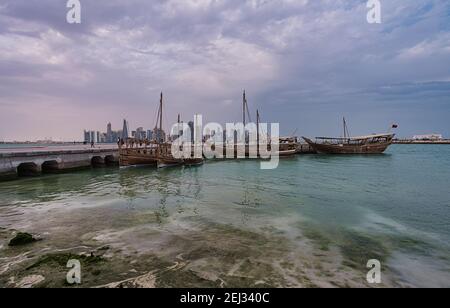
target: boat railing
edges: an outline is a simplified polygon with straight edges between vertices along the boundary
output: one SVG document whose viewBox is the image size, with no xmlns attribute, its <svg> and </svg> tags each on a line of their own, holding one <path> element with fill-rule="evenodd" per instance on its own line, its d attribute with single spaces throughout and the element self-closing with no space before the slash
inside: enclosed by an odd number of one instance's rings
<svg viewBox="0 0 450 308">
<path fill-rule="evenodd" d="M 143 139 L 145 140 L 137 139 L 130 138 L 125 140 L 121 140 L 118 142 L 119 148 L 132 149 L 141 149 L 154 148 L 158 147 L 158 142 L 154 140 Z"/>
<path fill-rule="evenodd" d="M 393 137 L 385 136 L 373 136 L 375 137 L 359 138 L 334 138 L 320 137 L 316 137 L 316 142 L 318 143 L 332 145 L 341 145 L 339 144 L 348 145 L 363 145 L 367 144 L 384 142 L 388 142 L 393 139 L 391 138 Z"/>
</svg>

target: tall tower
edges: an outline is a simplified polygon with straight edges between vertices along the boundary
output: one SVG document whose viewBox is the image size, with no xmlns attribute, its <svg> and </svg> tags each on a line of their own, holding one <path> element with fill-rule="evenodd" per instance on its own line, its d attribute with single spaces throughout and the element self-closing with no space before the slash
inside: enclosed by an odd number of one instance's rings
<svg viewBox="0 0 450 308">
<path fill-rule="evenodd" d="M 188 124 L 188 125 L 190 129 L 191 144 L 192 143 L 194 143 L 194 123 L 193 121 L 189 121 Z"/>
<path fill-rule="evenodd" d="M 125 140 L 129 138 L 128 128 L 128 124 L 125 118 L 123 122 L 122 138 Z"/>
<path fill-rule="evenodd" d="M 89 143 L 90 143 L 91 139 L 91 136 L 90 131 L 88 131 L 84 130 L 84 142 Z"/>
<path fill-rule="evenodd" d="M 107 143 L 112 143 L 114 141 L 112 137 L 112 127 L 111 123 L 108 123 L 107 127 L 106 140 Z"/>
</svg>

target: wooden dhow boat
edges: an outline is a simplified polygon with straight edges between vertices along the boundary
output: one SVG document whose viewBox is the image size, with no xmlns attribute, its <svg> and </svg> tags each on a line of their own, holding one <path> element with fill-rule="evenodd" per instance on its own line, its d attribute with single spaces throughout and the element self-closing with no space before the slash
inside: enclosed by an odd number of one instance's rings
<svg viewBox="0 0 450 308">
<path fill-rule="evenodd" d="M 297 154 L 297 145 L 298 141 L 296 137 L 279 137 L 279 148 L 277 154 L 280 157 L 289 157 L 293 156 Z M 256 144 L 257 153 L 256 154 L 259 159 L 260 157 L 260 151 L 261 147 L 260 132 L 261 115 L 258 109 L 256 112 L 257 141 Z M 248 105 L 245 92 L 244 90 L 243 105 L 243 111 L 244 128 L 246 124 L 246 111 L 249 119 L 250 119 L 250 114 L 248 109 Z M 249 157 L 249 145 L 246 141 L 246 157 Z M 272 148 L 271 141 L 265 143 L 270 150 Z M 267 136 L 267 140 L 270 140 L 269 136 Z"/>
<path fill-rule="evenodd" d="M 160 168 L 164 168 L 184 165 L 191 166 L 197 166 L 203 164 L 204 160 L 203 158 L 194 158 L 194 156 L 180 159 L 175 158 L 172 154 L 172 143 L 166 142 L 164 137 L 162 119 L 163 121 L 163 94 L 161 93 L 156 125 L 154 130 L 155 134 L 154 140 L 138 140 L 133 138 L 121 139 L 119 142 L 119 154 L 120 166 L 125 167 L 143 165 L 151 165 Z M 180 118 L 178 118 L 178 122 L 180 123 Z"/>
<path fill-rule="evenodd" d="M 289 157 L 297 154 L 297 147 L 298 141 L 296 137 L 281 137 L 279 140 L 279 151 L 278 153 L 279 157 Z"/>
<path fill-rule="evenodd" d="M 394 133 L 376 134 L 366 136 L 350 137 L 345 119 L 344 120 L 344 137 L 340 138 L 321 137 L 317 137 L 315 142 L 303 136 L 303 138 L 318 154 L 383 154 L 393 142 L 395 135 Z M 392 128 L 397 128 L 397 125 L 393 125 Z"/>
<path fill-rule="evenodd" d="M 148 165 L 156 166 L 157 162 L 156 158 L 158 149 L 156 144 L 151 142 L 147 140 L 143 141 L 130 138 L 125 140 L 121 139 L 119 142 L 119 163 L 121 167 Z"/>
<path fill-rule="evenodd" d="M 159 169 L 163 168 L 167 168 L 179 166 L 186 166 L 190 167 L 199 166 L 204 164 L 204 158 L 195 158 L 193 154 L 191 157 L 175 158 L 171 151 L 172 143 L 165 143 L 159 147 L 159 149 L 156 160 L 157 160 L 157 166 Z"/>
</svg>

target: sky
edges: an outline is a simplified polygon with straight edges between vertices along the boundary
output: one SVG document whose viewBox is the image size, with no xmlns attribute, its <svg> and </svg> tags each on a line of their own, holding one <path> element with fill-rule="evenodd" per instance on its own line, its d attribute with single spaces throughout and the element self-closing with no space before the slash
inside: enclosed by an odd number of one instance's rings
<svg viewBox="0 0 450 308">
<path fill-rule="evenodd" d="M 117 131 L 126 117 L 132 128 L 154 128 L 160 91 L 164 91 L 165 101 L 164 123 L 174 123 L 179 112 L 185 122 L 193 119 L 194 114 L 202 114 L 206 122 L 241 122 L 242 91 L 246 89 L 250 111 L 253 116 L 259 108 L 263 122 L 278 122 L 283 135 L 338 136 L 342 134 L 342 117 L 346 117 L 351 135 L 356 135 L 384 132 L 394 123 L 399 125 L 397 132 L 401 138 L 417 134 L 440 133 L 450 138 L 450 0 L 381 0 L 382 24 L 367 23 L 367 0 L 81 0 L 81 24 L 69 24 L 66 20 L 66 0 L 0 0 L 0 140 L 34 140 L 46 138 L 69 141 L 83 139 L 83 129 L 105 131 L 109 121 Z"/>
</svg>

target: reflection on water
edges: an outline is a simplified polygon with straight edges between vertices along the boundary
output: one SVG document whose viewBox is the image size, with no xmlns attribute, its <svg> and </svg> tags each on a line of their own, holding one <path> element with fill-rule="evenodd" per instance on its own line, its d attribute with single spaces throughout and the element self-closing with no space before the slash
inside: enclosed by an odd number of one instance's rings
<svg viewBox="0 0 450 308">
<path fill-rule="evenodd" d="M 450 147 L 418 146 L 393 146 L 387 155 L 367 156 L 300 156 L 295 159 L 282 160 L 278 169 L 263 172 L 256 161 L 234 161 L 210 162 L 201 167 L 158 170 L 151 168 L 104 168 L 0 183 L 0 257 L 5 265 L 18 261 L 18 253 L 30 253 L 36 258 L 46 253 L 64 250 L 95 249 L 106 245 L 111 248 L 108 255 L 115 268 L 92 278 L 92 285 L 117 281 L 117 276 L 134 269 L 143 273 L 156 270 L 156 284 L 160 286 L 185 286 L 166 271 L 159 271 L 162 264 L 183 263 L 175 275 L 186 275 L 185 282 L 192 278 L 192 286 L 207 283 L 230 286 L 255 286 L 259 284 L 275 286 L 368 286 L 364 280 L 367 259 L 379 258 L 386 267 L 385 285 L 416 286 L 449 286 L 450 193 L 447 186 L 450 170 L 441 166 L 450 165 Z M 16 251 L 6 247 L 13 229 L 42 235 L 44 240 L 23 250 Z M 119 262 L 123 256 L 145 255 L 150 262 L 136 261 L 140 266 Z M 0 270 L 0 284 L 11 278 L 4 266 Z M 405 269 L 403 264 L 414 264 L 414 268 Z M 18 267 L 30 261 L 19 259 Z M 36 271 L 46 271 L 44 266 Z"/>
</svg>

